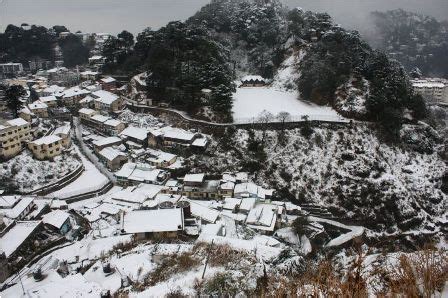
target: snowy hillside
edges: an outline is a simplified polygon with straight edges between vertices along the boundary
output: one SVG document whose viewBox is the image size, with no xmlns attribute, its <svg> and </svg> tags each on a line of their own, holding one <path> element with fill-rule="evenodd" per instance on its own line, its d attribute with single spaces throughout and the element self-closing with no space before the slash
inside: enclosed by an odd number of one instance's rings
<svg viewBox="0 0 448 298">
<path fill-rule="evenodd" d="M 314 128 L 309 139 L 302 134 L 301 129 L 285 131 L 284 142 L 279 142 L 280 131 L 267 131 L 263 147 L 264 154 L 254 153 L 248 150 L 249 136 L 247 130 L 239 130 L 233 138 L 232 149 L 220 152 L 221 145 L 217 144 L 210 150 L 216 154 L 210 158 L 200 158 L 194 162 L 207 168 L 211 172 L 231 168 L 240 169 L 243 165 L 260 163 L 254 173 L 258 182 L 280 190 L 280 199 L 292 197 L 301 203 L 320 205 L 327 209 L 337 218 L 358 222 L 373 231 L 393 233 L 401 231 L 416 231 L 437 233 L 442 230 L 446 222 L 448 198 L 442 191 L 444 174 L 447 170 L 447 166 L 437 153 L 424 154 L 408 149 L 403 146 L 390 146 L 381 143 L 370 126 L 359 124 L 351 128 Z M 424 138 L 417 127 L 406 127 L 408 134 L 415 134 L 416 138 Z M 257 131 L 254 138 L 262 143 L 263 131 Z"/>
</svg>

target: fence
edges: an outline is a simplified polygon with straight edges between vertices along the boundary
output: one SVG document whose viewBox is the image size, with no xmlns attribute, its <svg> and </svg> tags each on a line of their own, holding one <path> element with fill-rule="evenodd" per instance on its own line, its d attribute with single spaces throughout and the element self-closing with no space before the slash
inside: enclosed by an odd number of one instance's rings
<svg viewBox="0 0 448 298">
<path fill-rule="evenodd" d="M 33 190 L 32 191 L 27 193 L 27 194 L 36 195 L 46 195 L 52 192 L 62 189 L 62 188 L 76 180 L 82 173 L 85 169 L 83 164 L 80 164 L 75 170 L 55 182 Z"/>
<path fill-rule="evenodd" d="M 60 195 L 50 195 L 47 197 L 52 198 L 56 198 L 56 197 L 60 199 L 66 200 L 70 198 L 93 192 L 97 192 L 104 188 L 104 187 L 110 183 L 110 180 L 106 180 L 101 183 L 100 184 L 91 186 L 87 188 L 82 188 L 68 192 L 64 193 Z"/>
<path fill-rule="evenodd" d="M 267 119 L 261 119 L 265 116 L 260 116 L 244 118 L 234 118 L 233 123 L 220 123 L 207 121 L 203 120 L 195 119 L 185 114 L 185 112 L 174 109 L 154 106 L 142 105 L 131 100 L 127 100 L 128 107 L 132 110 L 143 111 L 151 111 L 171 114 L 181 118 L 186 121 L 199 125 L 222 127 L 240 125 L 246 125 L 250 124 L 255 125 L 271 124 L 288 123 L 301 123 L 307 121 L 325 122 L 342 124 L 346 123 L 350 123 L 350 120 L 338 115 L 326 114 L 308 114 L 288 116 L 285 120 L 281 119 L 275 115 Z"/>
</svg>

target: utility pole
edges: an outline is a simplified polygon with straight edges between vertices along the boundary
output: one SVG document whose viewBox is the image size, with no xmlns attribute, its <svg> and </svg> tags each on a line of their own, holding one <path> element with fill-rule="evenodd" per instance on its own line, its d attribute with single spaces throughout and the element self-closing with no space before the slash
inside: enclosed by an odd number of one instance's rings
<svg viewBox="0 0 448 298">
<path fill-rule="evenodd" d="M 206 259 L 204 269 L 202 275 L 202 279 L 204 279 L 205 274 L 209 258 L 210 253 L 213 245 L 214 244 L 214 240 L 213 238 L 209 248 Z"/>
</svg>

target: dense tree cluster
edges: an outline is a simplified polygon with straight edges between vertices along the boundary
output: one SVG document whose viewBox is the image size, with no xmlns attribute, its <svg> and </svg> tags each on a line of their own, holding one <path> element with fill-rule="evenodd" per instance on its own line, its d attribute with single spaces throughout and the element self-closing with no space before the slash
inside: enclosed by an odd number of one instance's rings
<svg viewBox="0 0 448 298">
<path fill-rule="evenodd" d="M 424 118 L 426 114 L 426 107 L 421 97 L 414 94 L 405 71 L 401 64 L 388 58 L 384 53 L 373 50 L 366 42 L 362 40 L 357 32 L 351 32 L 334 25 L 329 25 L 330 19 L 324 15 L 314 16 L 297 9 L 290 13 L 288 17 L 290 30 L 293 32 L 296 44 L 308 43 L 307 54 L 301 65 L 301 75 L 297 81 L 298 88 L 303 98 L 317 103 L 334 105 L 336 89 L 346 83 L 353 77 L 360 81 L 363 77 L 369 82 L 370 90 L 366 100 L 367 119 L 381 122 L 384 131 L 388 137 L 398 137 L 398 133 L 402 123 L 402 117 L 405 109 L 409 109 L 417 119 Z"/>
<path fill-rule="evenodd" d="M 59 38 L 60 32 L 69 32 L 66 27 L 57 25 L 50 28 L 35 25 L 18 27 L 13 25 L 8 25 L 4 33 L 0 33 L 0 62 L 11 62 L 9 61 L 20 62 L 26 66 L 29 61 L 38 58 L 51 61 L 55 61 L 55 48 L 58 44 L 61 49 L 64 62 L 64 66 L 71 67 L 87 62 L 89 54 L 89 49 L 75 34 L 70 34 L 63 38 Z"/>
<path fill-rule="evenodd" d="M 232 58 L 236 65 L 246 58 L 248 61 L 248 65 L 243 65 L 245 71 L 257 72 L 265 77 L 270 78 L 275 74 L 275 70 L 282 61 L 284 49 L 284 44 L 287 38 L 286 14 L 287 10 L 277 1 L 226 0 L 213 1 L 209 4 L 204 6 L 201 10 L 188 20 L 187 23 L 196 25 L 205 26 L 212 32 L 215 37 L 223 42 L 231 42 L 230 46 L 234 55 Z M 242 51 L 248 57 L 243 57 L 239 56 Z"/>
<path fill-rule="evenodd" d="M 402 63 L 408 71 L 418 67 L 421 71 L 421 74 L 427 76 L 440 76 L 448 78 L 448 57 L 446 54 L 448 51 L 448 21 L 438 22 L 435 18 L 399 9 L 385 12 L 376 12 L 372 13 L 377 30 L 379 47 L 387 52 Z"/>
<path fill-rule="evenodd" d="M 65 37 L 60 39 L 58 43 L 61 49 L 65 67 L 74 67 L 77 65 L 82 65 L 88 61 L 89 54 L 89 50 L 83 43 L 79 37 L 73 34 L 69 34 L 69 35 Z"/>
<path fill-rule="evenodd" d="M 33 25 L 28 29 L 26 29 L 12 25 L 8 25 L 4 33 L 0 33 L 0 62 L 8 62 L 12 61 L 27 64 L 32 58 L 39 57 L 43 59 L 54 60 L 54 53 L 53 49 L 56 41 L 56 34 L 53 30 L 49 30 L 42 26 Z"/>
</svg>

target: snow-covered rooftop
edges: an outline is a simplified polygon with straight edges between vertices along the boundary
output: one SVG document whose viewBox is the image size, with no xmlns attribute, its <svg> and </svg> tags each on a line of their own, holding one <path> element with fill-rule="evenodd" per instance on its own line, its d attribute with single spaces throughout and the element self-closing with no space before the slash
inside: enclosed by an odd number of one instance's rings
<svg viewBox="0 0 448 298">
<path fill-rule="evenodd" d="M 44 103 L 50 102 L 54 102 L 58 100 L 57 99 L 54 95 L 49 95 L 51 96 L 44 96 L 39 98 L 39 102 L 40 101 Z"/>
<path fill-rule="evenodd" d="M 19 117 L 20 118 L 11 119 L 13 120 L 8 120 L 7 123 L 12 126 L 19 126 L 28 125 L 29 123 L 25 120 Z"/>
<path fill-rule="evenodd" d="M 107 121 L 109 118 L 109 117 L 98 114 L 95 115 L 90 118 L 95 121 L 103 123 Z"/>
<path fill-rule="evenodd" d="M 35 101 L 35 102 L 28 104 L 29 109 L 31 110 L 40 109 L 44 109 L 48 108 L 48 105 L 44 103 L 39 101 Z"/>
<path fill-rule="evenodd" d="M 104 146 L 109 144 L 113 144 L 116 143 L 121 142 L 121 139 L 118 137 L 113 136 L 111 137 L 105 137 L 98 140 L 93 141 L 92 144 L 96 146 Z"/>
<path fill-rule="evenodd" d="M 111 104 L 119 98 L 120 97 L 108 91 L 103 90 L 99 90 L 92 93 L 92 94 L 95 99 L 93 100 L 106 104 Z"/>
<path fill-rule="evenodd" d="M 110 147 L 106 147 L 99 152 L 99 155 L 108 160 L 108 161 L 112 161 L 116 158 L 120 156 L 126 157 L 126 154 L 122 152 Z"/>
<path fill-rule="evenodd" d="M 122 131 L 120 135 L 129 137 L 143 141 L 147 138 L 148 131 L 145 129 L 137 127 L 131 126 L 128 127 Z"/>
<path fill-rule="evenodd" d="M 201 174 L 186 174 L 184 178 L 184 182 L 188 182 L 199 183 L 204 181 L 205 174 L 203 173 L 199 173 Z"/>
<path fill-rule="evenodd" d="M 117 80 L 111 77 L 105 77 L 107 78 L 102 78 L 101 81 L 105 83 L 111 83 L 116 81 Z"/>
<path fill-rule="evenodd" d="M 63 91 L 63 98 L 69 98 L 77 96 L 85 95 L 90 94 L 90 91 L 83 89 L 77 86 L 76 86 L 74 87 L 73 87 Z"/>
<path fill-rule="evenodd" d="M 55 135 L 48 135 L 50 136 L 45 136 L 41 138 L 35 140 L 30 143 L 32 143 L 36 145 L 51 144 L 61 140 L 61 139 L 59 136 Z"/>
<path fill-rule="evenodd" d="M 25 222 L 17 222 L 15 226 L 4 235 L 0 239 L 0 251 L 3 251 L 7 257 L 14 253 L 17 249 L 34 231 L 39 225 L 41 221 L 27 221 Z"/>
<path fill-rule="evenodd" d="M 58 127 L 54 130 L 53 134 L 56 135 L 68 135 L 70 132 L 70 124 L 66 124 L 66 125 Z"/>
<path fill-rule="evenodd" d="M 60 210 L 55 210 L 43 216 L 42 221 L 43 223 L 48 224 L 58 229 L 60 229 L 63 225 L 69 218 L 70 216 L 67 212 Z"/>
<path fill-rule="evenodd" d="M 108 119 L 105 123 L 104 121 L 104 125 L 109 125 L 107 126 L 115 127 L 123 123 L 119 120 L 115 119 Z"/>
<path fill-rule="evenodd" d="M 91 115 L 96 114 L 96 111 L 92 109 L 86 108 L 82 108 L 80 109 L 79 109 L 78 113 L 80 114 Z"/>
<path fill-rule="evenodd" d="M 160 232 L 172 232 L 182 230 L 184 226 L 183 221 L 183 216 L 181 208 L 176 208 L 174 209 L 141 210 L 133 211 L 125 214 L 123 220 L 123 228 L 126 233 L 133 233 Z"/>
<path fill-rule="evenodd" d="M 265 79 L 261 76 L 257 75 L 248 75 L 244 76 L 241 80 L 242 82 L 251 81 L 260 81 L 264 82 L 267 80 Z"/>
</svg>

